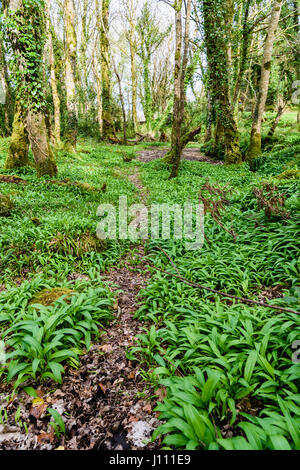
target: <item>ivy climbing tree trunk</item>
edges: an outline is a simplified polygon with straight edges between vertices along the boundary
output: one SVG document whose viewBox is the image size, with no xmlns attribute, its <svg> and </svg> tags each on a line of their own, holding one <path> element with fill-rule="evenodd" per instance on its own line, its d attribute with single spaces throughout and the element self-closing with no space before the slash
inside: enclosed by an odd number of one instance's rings
<svg viewBox="0 0 300 470">
<path fill-rule="evenodd" d="M 239 140 L 239 134 L 235 120 L 233 110 L 230 101 L 230 72 L 228 69 L 228 46 L 227 41 L 230 28 L 226 27 L 226 21 L 229 15 L 227 9 L 231 10 L 232 6 L 231 0 L 227 1 L 221 0 L 203 0 L 203 8 L 204 26 L 208 67 L 208 85 L 215 112 L 215 119 L 218 126 L 222 126 L 224 134 L 225 156 L 225 163 L 230 164 L 238 164 L 242 162 L 242 158 Z M 215 135 L 219 138 L 219 133 Z"/>
<path fill-rule="evenodd" d="M 65 134 L 66 148 L 70 151 L 75 151 L 76 147 L 78 128 L 78 122 L 76 100 L 76 87 L 75 83 L 76 71 L 76 48 L 75 15 L 74 0 L 65 0 L 64 9 L 64 15 L 66 38 L 65 65 L 65 81 L 66 93 L 67 115 L 67 127 Z"/>
<path fill-rule="evenodd" d="M 260 155 L 262 150 L 262 142 L 261 135 L 262 121 L 266 103 L 268 92 L 270 78 L 273 47 L 275 38 L 275 34 L 277 29 L 280 17 L 283 0 L 275 0 L 273 2 L 271 15 L 264 47 L 263 58 L 261 70 L 261 75 L 258 93 L 254 114 L 251 133 L 250 144 L 247 151 L 246 160 L 250 161 Z"/>
<path fill-rule="evenodd" d="M 46 125 L 45 117 L 47 110 L 45 100 L 45 89 L 43 67 L 43 49 L 44 51 L 46 25 L 43 0 L 12 0 L 7 6 L 8 10 L 6 16 L 6 31 L 13 55 L 14 61 L 14 69 L 16 84 L 16 115 L 14 121 L 12 140 L 6 164 L 9 168 L 27 164 L 27 152 L 29 139 L 35 161 L 38 177 L 46 174 L 53 176 L 58 172 L 50 145 Z"/>
</svg>

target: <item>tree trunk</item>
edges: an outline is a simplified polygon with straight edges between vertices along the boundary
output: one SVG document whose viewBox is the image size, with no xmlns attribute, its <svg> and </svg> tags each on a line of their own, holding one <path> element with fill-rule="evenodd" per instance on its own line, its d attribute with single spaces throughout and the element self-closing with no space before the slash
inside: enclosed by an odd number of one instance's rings
<svg viewBox="0 0 300 470">
<path fill-rule="evenodd" d="M 192 141 L 195 137 L 197 135 L 201 132 L 202 126 L 200 126 L 188 132 L 181 137 L 180 144 L 181 151 L 185 148 L 188 143 Z M 175 147 L 171 148 L 169 152 L 165 155 L 164 159 L 165 163 L 172 164 L 173 160 L 174 161 L 176 149 Z M 163 140 L 164 142 L 167 140 Z"/>
<path fill-rule="evenodd" d="M 182 0 L 177 2 L 175 8 L 175 23 L 176 35 L 175 58 L 174 81 L 174 94 L 173 115 L 173 119 L 171 143 L 171 150 L 165 158 L 165 161 L 173 166 L 172 171 L 172 177 L 177 176 L 178 169 L 174 168 L 177 166 L 177 161 L 180 161 L 181 153 L 181 129 L 182 125 L 181 106 L 181 77 L 182 69 L 181 71 L 182 61 Z"/>
<path fill-rule="evenodd" d="M 76 87 L 75 83 L 76 71 L 76 43 L 75 20 L 74 0 L 65 0 L 65 7 L 64 16 L 66 36 L 65 72 L 65 80 L 67 103 L 67 128 L 65 134 L 66 148 L 71 152 L 76 150 L 76 146 L 78 129 L 78 122 L 76 100 Z"/>
<path fill-rule="evenodd" d="M 102 98 L 102 108 L 103 130 L 102 136 L 104 140 L 110 140 L 111 136 L 115 134 L 111 111 L 111 75 L 110 64 L 109 39 L 108 35 L 109 27 L 109 14 L 110 0 L 100 0 L 100 13 L 101 17 L 100 34 L 101 65 Z"/>
<path fill-rule="evenodd" d="M 5 164 L 5 169 L 12 169 L 27 166 L 29 163 L 28 155 L 29 143 L 27 130 L 25 129 L 24 124 L 23 118 L 21 115 L 21 111 L 20 106 L 16 102 L 15 108 L 15 112 L 14 116 L 13 127 L 8 154 Z"/>
<path fill-rule="evenodd" d="M 121 104 L 123 121 L 123 142 L 125 146 L 127 143 L 127 130 L 126 115 L 126 111 L 123 93 L 122 90 L 122 83 L 121 78 L 114 61 L 113 60 L 114 71 L 117 78 L 118 85 L 119 89 L 119 95 Z"/>
<path fill-rule="evenodd" d="M 50 76 L 50 81 L 52 94 L 54 113 L 54 144 L 59 146 L 60 140 L 60 134 L 61 130 L 60 121 L 60 100 L 58 92 L 56 75 L 55 70 L 55 62 L 52 36 L 50 14 L 50 0 L 47 0 L 47 28 L 48 40 L 49 54 Z"/>
<path fill-rule="evenodd" d="M 239 140 L 239 134 L 230 101 L 230 72 L 228 69 L 228 39 L 230 35 L 230 27 L 226 28 L 226 18 L 230 17 L 227 8 L 230 12 L 232 5 L 231 1 L 225 2 L 222 0 L 203 0 L 203 8 L 204 24 L 208 69 L 209 92 L 215 109 L 215 122 L 222 126 L 224 133 L 225 155 L 225 163 L 230 164 L 238 164 L 242 162 Z"/>
<path fill-rule="evenodd" d="M 249 48 L 251 41 L 251 31 L 248 22 L 251 0 L 247 0 L 245 8 L 243 21 L 242 44 L 241 58 L 239 68 L 234 90 L 233 97 L 233 105 L 238 105 L 240 93 L 241 86 L 243 82 L 244 77 L 247 65 L 248 54 Z"/>
<path fill-rule="evenodd" d="M 268 92 L 270 78 L 272 54 L 275 36 L 280 17 L 283 0 L 274 0 L 265 43 L 264 48 L 260 82 L 257 100 L 255 109 L 250 141 L 245 160 L 250 161 L 261 154 L 261 133 L 262 123 Z"/>
<path fill-rule="evenodd" d="M 92 61 L 92 65 L 93 73 L 95 77 L 96 83 L 97 106 L 97 115 L 98 127 L 100 138 L 102 135 L 103 130 L 102 109 L 102 90 L 101 73 L 98 69 L 98 62 L 95 56 L 96 53 L 95 50 L 93 56 Z"/>
<path fill-rule="evenodd" d="M 129 26 L 128 40 L 130 53 L 131 77 L 131 97 L 132 119 L 135 133 L 138 129 L 137 108 L 137 85 L 136 62 L 136 58 L 137 46 L 135 37 L 136 21 L 136 10 L 135 12 L 136 5 L 132 0 L 128 0 L 125 4 L 125 9 L 127 6 L 127 15 Z"/>
<path fill-rule="evenodd" d="M 8 6 L 8 15 L 13 14 L 23 27 L 16 33 L 16 29 L 8 27 L 7 31 L 16 62 L 16 64 L 20 72 L 17 83 L 16 92 L 17 98 L 16 115 L 14 121 L 14 126 L 12 140 L 8 156 L 7 167 L 23 166 L 27 161 L 28 137 L 35 160 L 38 177 L 47 174 L 52 175 L 56 174 L 57 170 L 52 151 L 50 145 L 46 127 L 45 116 L 46 110 L 43 70 L 40 64 L 39 58 L 43 53 L 44 47 L 43 36 L 44 20 L 43 13 L 37 4 L 30 5 L 20 0 L 12 0 Z M 28 27 L 31 35 L 30 56 L 25 45 L 28 34 Z M 23 88 L 22 96 L 19 91 L 24 83 L 28 84 L 28 88 Z M 35 74 L 31 75 L 34 69 Z"/>
<path fill-rule="evenodd" d="M 7 63 L 5 55 L 5 51 L 3 42 L 1 40 L 0 47 L 0 77 L 3 91 L 5 94 L 5 99 L 4 108 L 4 115 L 5 123 L 4 121 L 5 129 L 5 135 L 10 135 L 12 129 L 13 107 L 13 102 L 11 92 L 11 88 L 9 82 L 9 77 Z"/>
<path fill-rule="evenodd" d="M 186 7 L 186 14 L 184 38 L 184 48 L 182 54 L 182 38 L 183 34 L 182 21 L 182 8 L 183 4 L 182 0 L 179 0 L 175 6 L 176 36 L 175 64 L 174 79 L 174 97 L 173 120 L 171 148 L 170 155 L 165 159 L 170 161 L 172 158 L 172 166 L 170 178 L 175 178 L 178 174 L 182 151 L 184 143 L 182 139 L 182 127 L 184 118 L 185 104 L 185 79 L 188 60 L 188 56 L 190 33 L 191 5 L 191 0 L 187 0 Z"/>
<path fill-rule="evenodd" d="M 57 173 L 57 169 L 54 157 L 50 145 L 47 133 L 46 122 L 44 114 L 40 112 L 36 112 L 29 110 L 27 114 L 27 124 L 28 134 L 29 140 L 34 157 L 36 166 L 37 174 L 38 177 L 46 175 L 55 176 Z"/>
</svg>

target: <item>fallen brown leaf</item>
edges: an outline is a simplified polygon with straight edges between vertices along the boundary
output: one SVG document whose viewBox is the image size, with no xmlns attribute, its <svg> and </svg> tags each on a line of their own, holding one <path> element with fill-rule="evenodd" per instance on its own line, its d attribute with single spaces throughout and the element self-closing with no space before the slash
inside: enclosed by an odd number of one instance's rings
<svg viewBox="0 0 300 470">
<path fill-rule="evenodd" d="M 105 344 L 101 346 L 100 345 L 98 349 L 106 353 L 112 352 L 113 350 L 112 346 L 109 344 Z"/>
<path fill-rule="evenodd" d="M 149 414 L 153 413 L 152 412 L 152 407 L 150 403 L 146 404 L 142 409 Z"/>
</svg>

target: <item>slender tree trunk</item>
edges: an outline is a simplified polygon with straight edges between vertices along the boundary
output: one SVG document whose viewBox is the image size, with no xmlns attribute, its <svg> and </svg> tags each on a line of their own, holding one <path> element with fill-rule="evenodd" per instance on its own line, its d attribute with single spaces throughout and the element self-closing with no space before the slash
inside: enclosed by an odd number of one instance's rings
<svg viewBox="0 0 300 470">
<path fill-rule="evenodd" d="M 131 40 L 130 48 L 131 64 L 131 70 L 132 92 L 131 96 L 132 106 L 132 118 L 134 126 L 135 133 L 138 129 L 137 107 L 137 88 L 136 67 L 136 60 L 135 56 L 136 52 L 135 51 L 136 49 Z"/>
<path fill-rule="evenodd" d="M 111 79 L 109 42 L 108 31 L 109 33 L 109 16 L 110 0 L 100 0 L 100 12 L 101 16 L 100 35 L 101 64 L 102 99 L 102 108 L 103 130 L 102 136 L 104 140 L 109 140 L 111 136 L 115 134 L 111 111 Z"/>
<path fill-rule="evenodd" d="M 287 103 L 284 103 L 282 99 L 283 98 L 279 99 L 279 103 L 277 108 L 277 112 L 275 117 L 269 130 L 265 140 L 264 141 L 264 145 L 265 145 L 271 141 L 274 135 L 276 129 L 279 123 L 281 118 L 285 111 Z"/>
<path fill-rule="evenodd" d="M 93 56 L 92 66 L 96 81 L 97 105 L 97 117 L 99 134 L 102 139 L 103 129 L 103 118 L 102 95 L 102 75 L 101 70 L 98 69 L 101 64 L 101 52 L 100 45 L 102 17 L 102 2 L 99 6 L 99 0 L 95 0 L 96 18 L 96 22 L 97 36 L 95 48 Z"/>
<path fill-rule="evenodd" d="M 151 128 L 152 122 L 152 97 L 150 79 L 150 68 L 149 70 L 150 63 L 150 57 L 147 53 L 147 58 L 146 56 L 143 60 L 143 66 L 144 72 L 143 70 L 144 80 L 144 95 L 145 93 L 144 101 L 145 115 L 147 131 L 149 132 Z"/>
<path fill-rule="evenodd" d="M 119 90 L 119 95 L 121 104 L 123 121 L 123 142 L 126 146 L 127 142 L 127 130 L 126 115 L 126 111 L 124 97 L 122 89 L 122 84 L 120 75 L 114 62 L 113 63 L 114 68 L 115 76 L 116 74 Z"/>
<path fill-rule="evenodd" d="M 57 82 L 55 68 L 55 62 L 52 36 L 50 14 L 50 0 L 47 0 L 47 26 L 48 42 L 49 54 L 50 76 L 50 81 L 52 94 L 54 113 L 54 145 L 60 145 L 60 135 L 61 131 L 60 118 L 60 98 L 58 92 Z"/>
<path fill-rule="evenodd" d="M 239 98 L 240 94 L 241 85 L 242 85 L 247 65 L 248 54 L 249 48 L 251 41 L 251 31 L 248 22 L 251 0 L 247 0 L 244 13 L 243 24 L 242 41 L 242 45 L 241 58 L 237 78 L 233 95 L 233 105 L 238 105 Z"/>
<path fill-rule="evenodd" d="M 5 54 L 4 45 L 2 41 L 0 44 L 0 78 L 2 86 L 3 91 L 5 94 L 4 115 L 5 123 L 5 132 L 7 136 L 10 135 L 12 128 L 13 108 L 13 103 L 9 81 L 8 69 Z"/>
<path fill-rule="evenodd" d="M 76 42 L 75 21 L 75 17 L 74 0 L 65 0 L 64 8 L 65 7 L 64 15 L 66 38 L 65 69 L 65 80 L 67 103 L 67 128 L 65 134 L 66 147 L 70 151 L 75 151 L 76 147 L 78 128 L 78 122 L 76 100 L 76 87 L 75 83 L 76 71 L 76 50 L 77 46 Z"/>
<path fill-rule="evenodd" d="M 128 0 L 127 6 L 129 10 L 127 14 L 128 18 L 129 28 L 128 39 L 130 54 L 131 76 L 131 97 L 132 117 L 135 133 L 138 129 L 137 108 L 137 85 L 136 62 L 136 58 L 137 48 L 135 36 L 136 22 L 136 14 L 135 10 L 136 6 L 132 0 Z"/>
<path fill-rule="evenodd" d="M 261 132 L 263 115 L 265 110 L 265 106 L 267 98 L 270 78 L 273 47 L 275 38 L 275 34 L 277 29 L 280 17 L 283 0 L 275 0 L 273 3 L 271 15 L 266 39 L 264 47 L 261 75 L 257 100 L 255 109 L 250 141 L 250 144 L 247 151 L 246 159 L 250 161 L 261 154 Z"/>
<path fill-rule="evenodd" d="M 103 130 L 102 109 L 102 90 L 101 73 L 98 69 L 99 63 L 96 58 L 95 56 L 96 52 L 94 51 L 92 62 L 92 67 L 96 82 L 97 107 L 97 115 L 98 127 L 100 138 L 102 135 Z"/>
<path fill-rule="evenodd" d="M 187 0 L 186 5 L 186 15 L 184 37 L 183 36 L 182 14 L 183 0 L 179 0 L 174 4 L 175 16 L 176 42 L 175 53 L 174 86 L 173 124 L 172 128 L 171 149 L 165 157 L 165 162 L 172 164 L 170 178 L 175 178 L 178 174 L 183 147 L 188 144 L 182 136 L 182 128 L 184 117 L 186 93 L 185 81 L 188 58 L 190 31 L 191 7 L 191 0 Z"/>
<path fill-rule="evenodd" d="M 165 161 L 170 164 L 172 164 L 172 170 L 171 177 L 176 177 L 176 171 L 177 163 L 180 159 L 182 150 L 181 145 L 181 130 L 182 126 L 181 103 L 182 98 L 181 93 L 182 56 L 182 36 L 183 32 L 182 23 L 182 0 L 178 0 L 174 6 L 175 12 L 175 22 L 176 36 L 175 57 L 174 82 L 174 93 L 173 116 L 172 134 L 171 143 L 171 150 L 165 157 Z"/>
</svg>

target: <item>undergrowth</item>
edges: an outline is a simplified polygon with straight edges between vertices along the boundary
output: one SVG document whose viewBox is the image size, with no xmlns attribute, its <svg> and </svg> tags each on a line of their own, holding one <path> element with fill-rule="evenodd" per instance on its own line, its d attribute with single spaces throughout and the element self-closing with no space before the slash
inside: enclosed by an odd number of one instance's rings
<svg viewBox="0 0 300 470">
<path fill-rule="evenodd" d="M 137 151 L 155 145 L 143 143 L 135 147 L 107 146 L 81 140 L 77 154 L 58 151 L 59 180 L 75 184 L 58 184 L 46 178 L 37 180 L 33 168 L 10 171 L 1 170 L 2 175 L 19 176 L 24 182 L 0 182 L 2 194 L 13 201 L 12 211 L 1 219 L 0 262 L 0 307 L 0 339 L 5 341 L 6 362 L 0 368 L 1 379 L 18 387 L 50 379 L 60 383 L 68 367 L 79 367 L 81 354 L 97 339 L 112 317 L 113 295 L 101 282 L 101 275 L 107 268 L 115 265 L 132 247 L 131 242 L 115 240 L 100 245 L 95 238 L 97 222 L 97 207 L 102 203 L 119 204 L 119 195 L 127 195 L 129 205 L 139 201 L 139 190 L 125 176 L 139 166 L 142 181 L 149 194 L 149 203 L 198 203 L 200 188 L 202 202 L 226 191 L 226 197 L 221 204 L 211 198 L 205 218 L 205 241 L 201 250 L 188 252 L 184 241 L 152 240 L 145 245 L 152 276 L 145 290 L 141 292 L 141 307 L 136 315 L 144 324 L 144 331 L 135 347 L 128 350 L 128 359 L 140 361 L 144 377 L 160 390 L 157 408 L 164 423 L 155 431 L 153 439 L 161 434 L 165 449 L 300 449 L 300 401 L 299 392 L 300 366 L 293 345 L 300 337 L 300 322 L 298 314 L 245 303 L 224 297 L 221 292 L 295 310 L 299 310 L 299 141 L 296 131 L 287 135 L 288 128 L 283 120 L 276 133 L 273 148 L 266 151 L 251 168 L 246 164 L 230 167 L 184 160 L 177 180 L 168 180 L 169 168 L 160 160 L 144 164 L 134 158 Z M 196 288 L 173 276 L 179 274 L 183 279 L 217 290 L 219 294 Z M 2 166 L 7 152 L 7 139 L 0 140 L 0 158 Z"/>
</svg>

